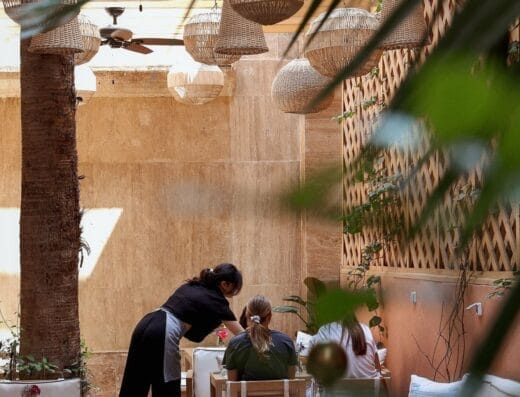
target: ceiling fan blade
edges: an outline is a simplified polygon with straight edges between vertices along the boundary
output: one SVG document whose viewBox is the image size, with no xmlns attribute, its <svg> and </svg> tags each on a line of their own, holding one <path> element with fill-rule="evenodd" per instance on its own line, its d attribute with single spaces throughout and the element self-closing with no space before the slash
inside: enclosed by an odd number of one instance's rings
<svg viewBox="0 0 520 397">
<path fill-rule="evenodd" d="M 137 52 L 143 54 L 148 54 L 152 52 L 153 52 L 153 50 L 138 43 L 137 43 L 132 42 L 127 45 L 126 44 L 123 48 L 130 51 Z"/>
<path fill-rule="evenodd" d="M 128 29 L 120 28 L 122 29 L 117 29 L 113 31 L 110 35 L 112 38 L 118 40 L 123 41 L 127 41 L 131 39 L 133 35 L 132 31 Z"/>
<path fill-rule="evenodd" d="M 133 44 L 134 43 L 152 45 L 184 45 L 184 41 L 181 39 L 159 38 L 136 38 L 131 40 Z"/>
</svg>

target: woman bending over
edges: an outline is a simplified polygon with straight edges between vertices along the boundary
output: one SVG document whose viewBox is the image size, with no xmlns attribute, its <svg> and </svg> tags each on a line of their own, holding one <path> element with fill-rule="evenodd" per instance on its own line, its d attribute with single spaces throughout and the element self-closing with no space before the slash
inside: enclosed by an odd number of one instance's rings
<svg viewBox="0 0 520 397">
<path fill-rule="evenodd" d="M 194 342 L 200 342 L 223 322 L 234 335 L 243 331 L 230 308 L 227 299 L 239 293 L 242 287 L 242 275 L 233 264 L 221 264 L 212 269 L 203 269 L 199 276 L 189 280 L 178 288 L 160 308 L 144 317 L 137 325 L 132 336 L 119 397 L 147 397 L 150 385 L 152 389 L 152 397 L 180 397 L 181 393 L 180 384 L 181 370 L 179 344 L 183 336 Z"/>
</svg>

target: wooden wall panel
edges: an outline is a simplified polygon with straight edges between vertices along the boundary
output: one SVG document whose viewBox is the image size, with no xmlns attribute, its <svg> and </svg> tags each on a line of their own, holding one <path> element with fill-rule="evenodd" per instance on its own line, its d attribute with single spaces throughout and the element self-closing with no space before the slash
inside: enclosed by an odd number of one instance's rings
<svg viewBox="0 0 520 397">
<path fill-rule="evenodd" d="M 342 139 L 341 126 L 332 118 L 342 113 L 342 96 L 339 88 L 331 105 L 321 113 L 305 115 L 305 125 L 304 162 L 302 166 L 305 177 L 332 164 L 340 166 L 342 158 Z M 342 229 L 341 221 L 332 221 L 306 215 L 304 219 L 304 267 L 306 276 L 311 276 L 334 282 L 339 281 L 339 273 L 341 265 Z M 342 196 L 341 189 L 338 185 L 336 203 L 341 209 Z"/>
</svg>

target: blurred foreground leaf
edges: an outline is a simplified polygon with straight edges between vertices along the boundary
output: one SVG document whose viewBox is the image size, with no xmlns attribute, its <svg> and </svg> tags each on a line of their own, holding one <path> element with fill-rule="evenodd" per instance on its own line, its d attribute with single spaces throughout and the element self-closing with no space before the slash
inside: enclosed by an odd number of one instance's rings
<svg viewBox="0 0 520 397">
<path fill-rule="evenodd" d="M 349 291 L 337 288 L 338 289 L 330 289 L 316 301 L 316 317 L 318 326 L 337 321 L 342 321 L 350 314 L 355 312 L 355 310 L 369 302 L 371 297 L 369 292 L 361 291 Z"/>
<path fill-rule="evenodd" d="M 74 4 L 64 4 L 64 0 L 40 0 L 40 1 L 28 3 L 23 3 L 22 6 L 17 7 L 11 11 L 15 13 L 20 22 L 21 30 L 21 38 L 26 39 L 38 33 L 46 32 L 64 24 L 78 15 L 82 6 L 91 0 L 79 0 Z"/>
</svg>

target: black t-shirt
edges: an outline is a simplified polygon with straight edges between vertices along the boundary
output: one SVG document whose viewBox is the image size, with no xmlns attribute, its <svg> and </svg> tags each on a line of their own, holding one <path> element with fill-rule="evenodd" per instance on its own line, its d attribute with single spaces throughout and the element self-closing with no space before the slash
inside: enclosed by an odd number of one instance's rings
<svg viewBox="0 0 520 397">
<path fill-rule="evenodd" d="M 209 288 L 199 283 L 187 283 L 179 287 L 167 301 L 163 306 L 170 311 L 180 320 L 192 326 L 184 336 L 190 340 L 196 342 L 201 341 L 224 321 L 236 321 L 236 318 L 229 306 L 229 302 L 218 288 Z"/>
<path fill-rule="evenodd" d="M 272 345 L 268 353 L 263 356 L 258 354 L 252 345 L 248 333 L 244 332 L 231 339 L 225 352 L 223 363 L 228 370 L 238 370 L 239 380 L 267 380 L 284 379 L 288 378 L 288 367 L 297 365 L 297 358 L 293 342 L 290 337 L 280 331 L 271 330 Z"/>
</svg>

